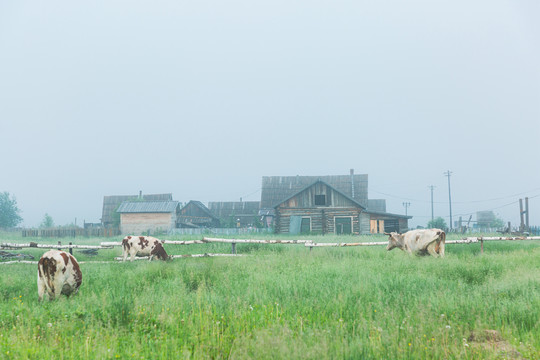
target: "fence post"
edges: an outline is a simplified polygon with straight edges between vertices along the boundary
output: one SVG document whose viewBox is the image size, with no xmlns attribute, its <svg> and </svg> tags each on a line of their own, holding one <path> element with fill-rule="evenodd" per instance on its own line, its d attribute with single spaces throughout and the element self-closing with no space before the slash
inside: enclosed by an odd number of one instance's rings
<svg viewBox="0 0 540 360">
<path fill-rule="evenodd" d="M 58 246 L 59 246 L 58 250 L 61 250 L 61 241 L 58 241 Z"/>
<path fill-rule="evenodd" d="M 231 243 L 232 245 L 232 254 L 236 254 L 237 253 L 236 250 L 236 243 Z"/>
<path fill-rule="evenodd" d="M 70 242 L 69 245 L 70 245 L 69 250 L 69 252 L 72 256 L 73 254 L 73 250 L 71 246 L 72 244 L 72 242 Z"/>
<path fill-rule="evenodd" d="M 484 252 L 484 248 L 483 237 L 480 237 L 481 249 L 481 254 L 485 253 Z"/>
</svg>

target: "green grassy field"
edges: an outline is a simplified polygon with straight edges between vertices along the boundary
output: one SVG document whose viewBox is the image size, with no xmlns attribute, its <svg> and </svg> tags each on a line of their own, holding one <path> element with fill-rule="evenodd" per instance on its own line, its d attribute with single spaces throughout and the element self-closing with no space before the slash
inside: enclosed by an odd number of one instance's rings
<svg viewBox="0 0 540 360">
<path fill-rule="evenodd" d="M 36 264 L 0 265 L 0 358 L 73 359 L 175 359 L 179 358 L 286 359 L 461 359 L 540 358 L 540 241 L 486 242 L 484 254 L 480 254 L 480 244 L 447 245 L 446 259 L 410 257 L 398 250 L 388 252 L 382 247 L 316 248 L 311 251 L 301 245 L 275 245 L 237 244 L 239 257 L 176 259 L 170 262 L 82 263 L 83 281 L 79 294 L 53 302 L 37 303 Z M 166 247 L 169 254 L 207 253 L 230 253 L 229 244 L 203 244 L 199 245 Z M 120 247 L 101 251 L 93 258 L 75 250 L 74 255 L 80 261 L 110 260 L 121 253 Z M 385 241 L 384 237 L 326 237 L 315 238 L 321 242 Z M 82 244 L 98 244 L 112 239 L 77 239 L 61 239 Z M 42 240 L 15 238 L 0 234 L 0 242 Z M 25 249 L 17 252 L 33 253 L 37 259 L 45 250 Z M 287 238 L 260 234 L 257 238 Z"/>
</svg>

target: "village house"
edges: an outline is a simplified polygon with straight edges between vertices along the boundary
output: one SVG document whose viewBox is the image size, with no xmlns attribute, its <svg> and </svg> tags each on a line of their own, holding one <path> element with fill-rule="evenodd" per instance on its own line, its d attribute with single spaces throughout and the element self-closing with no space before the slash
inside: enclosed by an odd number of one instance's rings
<svg viewBox="0 0 540 360">
<path fill-rule="evenodd" d="M 143 195 L 141 190 L 138 195 L 120 195 L 104 196 L 102 212 L 101 223 L 104 228 L 119 228 L 120 224 L 120 215 L 116 212 L 120 205 L 125 201 L 172 201 L 172 193 L 156 194 L 151 194 Z"/>
<path fill-rule="evenodd" d="M 235 227 L 253 227 L 260 223 L 258 212 L 259 214 L 260 202 L 258 201 L 239 201 L 237 202 L 210 202 L 208 207 L 211 212 L 221 220 L 222 226 Z"/>
<path fill-rule="evenodd" d="M 336 234 L 359 234 L 380 233 L 393 231 L 402 232 L 407 230 L 409 216 L 387 213 L 385 200 L 379 199 L 368 199 L 368 174 L 355 175 L 352 169 L 349 175 L 327 176 L 291 176 L 285 177 L 277 176 L 263 177 L 262 184 L 260 215 L 264 217 L 266 221 L 273 222 L 275 233 L 287 233 L 292 234 L 305 233 Z"/>
<path fill-rule="evenodd" d="M 179 210 L 177 217 L 177 228 L 215 228 L 220 227 L 220 219 L 209 210 L 203 203 L 199 201 L 191 200 L 184 206 Z"/>
</svg>

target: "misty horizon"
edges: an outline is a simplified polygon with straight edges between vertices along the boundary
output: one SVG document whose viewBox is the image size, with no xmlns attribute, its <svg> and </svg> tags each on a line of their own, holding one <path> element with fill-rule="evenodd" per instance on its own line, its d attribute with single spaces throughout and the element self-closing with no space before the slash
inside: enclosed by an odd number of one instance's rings
<svg viewBox="0 0 540 360">
<path fill-rule="evenodd" d="M 435 3 L 423 0 L 414 3 L 312 2 L 205 2 L 191 3 L 168 1 L 135 4 L 112 1 L 89 4 L 60 1 L 55 5 L 22 1 L 0 4 L 0 100 L 2 171 L 0 191 L 6 191 L 16 198 L 25 227 L 38 226 L 47 212 L 57 225 L 100 221 L 104 195 L 171 193 L 177 201 L 259 201 L 262 176 L 302 176 L 347 175 L 350 168 L 369 177 L 368 198 L 386 200 L 387 212 L 404 215 L 406 202 L 410 227 L 425 226 L 431 218 L 430 186 L 434 186 L 434 215 L 449 221 L 447 171 L 451 171 L 452 220 L 490 209 L 502 220 L 519 226 L 519 199 L 529 197 L 530 225 L 540 225 L 540 170 L 537 165 L 540 124 L 540 5 L 530 1 L 495 1 Z"/>
</svg>

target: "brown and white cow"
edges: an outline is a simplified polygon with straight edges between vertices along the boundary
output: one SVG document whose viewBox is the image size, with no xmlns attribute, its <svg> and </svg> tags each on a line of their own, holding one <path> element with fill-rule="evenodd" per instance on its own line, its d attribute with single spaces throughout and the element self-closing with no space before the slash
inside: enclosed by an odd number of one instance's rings
<svg viewBox="0 0 540 360">
<path fill-rule="evenodd" d="M 45 293 L 48 294 L 49 300 L 53 300 L 57 298 L 62 294 L 69 296 L 77 293 L 82 281 L 82 274 L 77 260 L 70 254 L 63 251 L 55 250 L 50 250 L 42 255 L 38 263 L 38 276 L 37 280 L 39 301 L 42 301 Z"/>
<path fill-rule="evenodd" d="M 159 259 L 164 260 L 168 260 L 169 258 L 162 244 L 165 242 L 150 236 L 127 236 L 122 240 L 123 252 L 123 261 L 125 261 L 130 254 L 130 261 L 134 260 L 135 255 L 150 256 L 150 262 L 155 255 Z"/>
<path fill-rule="evenodd" d="M 384 234 L 389 235 L 389 243 L 386 249 L 389 251 L 395 248 L 398 248 L 411 254 L 422 255 L 426 255 L 428 254 L 437 257 L 444 257 L 445 253 L 445 243 L 446 235 L 444 231 L 440 229 L 421 229 L 417 230 L 413 230 L 409 231 L 404 234 L 400 234 L 395 232 Z"/>
</svg>

